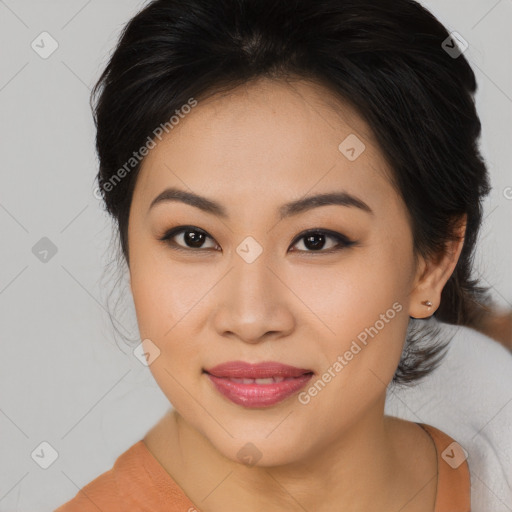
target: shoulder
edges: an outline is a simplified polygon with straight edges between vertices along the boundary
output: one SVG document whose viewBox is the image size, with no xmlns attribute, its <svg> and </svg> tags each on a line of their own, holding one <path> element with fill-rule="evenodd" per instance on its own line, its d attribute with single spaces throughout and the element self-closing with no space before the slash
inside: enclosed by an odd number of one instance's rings
<svg viewBox="0 0 512 512">
<path fill-rule="evenodd" d="M 386 413 L 415 422 L 419 421 L 431 425 L 436 425 L 439 430 L 452 436 L 468 453 L 467 462 L 469 466 L 472 483 L 472 505 L 475 510 L 501 510 L 505 503 L 511 507 L 510 490 L 512 486 L 512 439 L 510 432 L 512 417 L 512 354 L 503 346 L 484 335 L 470 328 L 440 323 L 443 339 L 450 340 L 447 353 L 437 369 L 413 386 L 402 386 L 390 387 L 386 402 Z"/>
<path fill-rule="evenodd" d="M 75 497 L 58 508 L 54 512 L 110 512 L 140 512 L 144 511 L 159 512 L 173 512 L 194 509 L 194 505 L 189 500 L 182 490 L 151 453 L 142 439 L 140 440 L 119 456 L 111 469 L 102 474 L 89 483 L 78 492 Z"/>
<path fill-rule="evenodd" d="M 144 471 L 145 448 L 142 441 L 140 440 L 119 456 L 116 460 L 112 468 L 97 477 L 86 485 L 69 501 L 57 508 L 54 512 L 96 512 L 100 510 L 107 512 L 120 512 L 125 511 L 128 505 L 133 506 L 131 499 L 135 498 L 139 490 L 144 488 L 147 477 Z"/>
<path fill-rule="evenodd" d="M 413 498 L 417 501 L 410 510 L 417 510 L 427 502 L 434 512 L 470 512 L 471 485 L 469 469 L 467 461 L 467 453 L 461 445 L 443 431 L 429 424 L 408 421 L 399 418 L 386 416 L 388 423 L 394 425 L 394 435 L 395 451 L 403 467 L 407 468 L 407 474 L 410 480 L 407 484 L 409 488 L 419 489 Z"/>
<path fill-rule="evenodd" d="M 431 437 L 436 448 L 437 454 L 437 475 L 436 512 L 442 512 L 446 511 L 457 512 L 469 512 L 471 499 L 471 485 L 469 469 L 467 461 L 468 453 L 462 446 L 447 434 L 434 426 L 422 423 L 418 423 Z"/>
<path fill-rule="evenodd" d="M 143 441 L 138 441 L 117 458 L 112 468 L 97 477 L 82 488 L 78 492 L 73 498 L 55 510 L 55 512 L 73 512 L 77 511 L 84 512 L 103 510 L 106 512 L 121 512 L 127 504 L 124 500 L 123 489 L 127 481 L 137 480 L 141 478 L 137 474 L 136 466 L 143 456 L 141 443 Z"/>
</svg>

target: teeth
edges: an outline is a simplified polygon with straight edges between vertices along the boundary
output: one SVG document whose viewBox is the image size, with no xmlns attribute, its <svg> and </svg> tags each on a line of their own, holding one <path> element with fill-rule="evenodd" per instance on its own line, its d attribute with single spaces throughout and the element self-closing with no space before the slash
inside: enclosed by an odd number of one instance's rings
<svg viewBox="0 0 512 512">
<path fill-rule="evenodd" d="M 290 380 L 294 378 L 285 378 L 281 376 L 275 376 L 277 377 L 261 378 L 256 379 L 248 378 L 230 378 L 230 380 L 236 383 L 265 385 L 282 382 L 284 380 Z"/>
<path fill-rule="evenodd" d="M 255 379 L 255 383 L 258 384 L 271 384 L 275 382 L 273 378 L 271 377 L 269 378 L 259 379 Z"/>
</svg>

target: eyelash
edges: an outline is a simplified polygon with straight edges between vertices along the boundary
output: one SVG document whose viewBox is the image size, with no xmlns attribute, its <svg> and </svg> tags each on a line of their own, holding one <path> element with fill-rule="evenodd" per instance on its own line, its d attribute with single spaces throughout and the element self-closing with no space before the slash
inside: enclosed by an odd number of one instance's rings
<svg viewBox="0 0 512 512">
<path fill-rule="evenodd" d="M 299 250 L 296 252 L 309 253 L 333 253 L 349 247 L 356 244 L 356 242 L 351 240 L 344 235 L 333 231 L 322 229 L 312 229 L 301 233 L 293 240 L 292 247 L 296 245 L 299 241 L 311 235 L 325 235 L 329 238 L 333 238 L 338 242 L 337 246 L 327 250 Z M 195 232 L 200 233 L 213 240 L 214 239 L 203 230 L 194 226 L 178 226 L 166 232 L 163 236 L 158 239 L 163 242 L 173 250 L 190 252 L 194 252 L 211 250 L 212 248 L 204 249 L 200 248 L 184 247 L 171 240 L 174 237 L 185 232 Z"/>
</svg>

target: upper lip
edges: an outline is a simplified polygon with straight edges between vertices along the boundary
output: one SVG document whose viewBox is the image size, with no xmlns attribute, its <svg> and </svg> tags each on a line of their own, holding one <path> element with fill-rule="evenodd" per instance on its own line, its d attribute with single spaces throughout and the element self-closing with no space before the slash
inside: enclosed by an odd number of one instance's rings
<svg viewBox="0 0 512 512">
<path fill-rule="evenodd" d="M 253 364 L 242 361 L 229 361 L 205 370 L 208 373 L 216 377 L 239 378 L 250 378 L 254 379 L 276 377 L 298 377 L 307 373 L 313 373 L 312 370 L 300 368 L 273 361 L 269 361 Z"/>
</svg>

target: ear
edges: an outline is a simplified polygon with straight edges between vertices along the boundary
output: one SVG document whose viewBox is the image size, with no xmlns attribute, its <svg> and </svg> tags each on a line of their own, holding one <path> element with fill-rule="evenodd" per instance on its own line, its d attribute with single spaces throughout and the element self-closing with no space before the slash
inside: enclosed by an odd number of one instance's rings
<svg viewBox="0 0 512 512">
<path fill-rule="evenodd" d="M 438 308 L 440 304 L 442 291 L 446 283 L 452 275 L 458 261 L 464 242 L 467 220 L 467 216 L 465 213 L 456 223 L 456 232 L 458 239 L 451 241 L 446 244 L 444 253 L 427 260 L 420 256 L 416 274 L 410 296 L 409 316 L 413 318 L 425 318 L 431 316 Z M 423 303 L 429 301 L 433 304 L 430 306 Z"/>
</svg>

